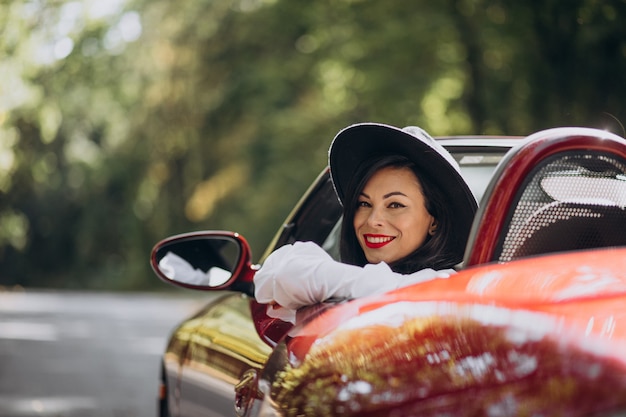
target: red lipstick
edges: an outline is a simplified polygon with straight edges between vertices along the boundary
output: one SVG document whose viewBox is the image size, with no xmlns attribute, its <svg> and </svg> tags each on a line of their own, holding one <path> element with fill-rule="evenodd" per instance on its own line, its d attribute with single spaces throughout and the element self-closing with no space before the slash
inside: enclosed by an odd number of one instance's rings
<svg viewBox="0 0 626 417">
<path fill-rule="evenodd" d="M 395 237 L 386 235 L 372 234 L 363 234 L 364 242 L 367 247 L 373 249 L 377 249 L 383 247 L 395 239 Z"/>
</svg>

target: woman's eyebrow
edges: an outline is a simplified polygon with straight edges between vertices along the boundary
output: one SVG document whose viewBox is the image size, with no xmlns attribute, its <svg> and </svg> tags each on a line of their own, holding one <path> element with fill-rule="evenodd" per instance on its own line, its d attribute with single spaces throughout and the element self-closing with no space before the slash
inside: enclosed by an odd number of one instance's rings
<svg viewBox="0 0 626 417">
<path fill-rule="evenodd" d="M 399 191 L 394 191 L 389 193 L 388 193 L 383 196 L 384 199 L 397 195 L 399 195 L 407 197 L 407 195 Z"/>
<path fill-rule="evenodd" d="M 393 196 L 398 195 L 404 196 L 406 197 L 408 196 L 404 193 L 400 191 L 394 191 L 383 195 L 383 199 L 386 199 Z M 367 194 L 363 192 L 361 192 L 360 195 L 366 198 L 370 199 L 371 197 Z"/>
</svg>

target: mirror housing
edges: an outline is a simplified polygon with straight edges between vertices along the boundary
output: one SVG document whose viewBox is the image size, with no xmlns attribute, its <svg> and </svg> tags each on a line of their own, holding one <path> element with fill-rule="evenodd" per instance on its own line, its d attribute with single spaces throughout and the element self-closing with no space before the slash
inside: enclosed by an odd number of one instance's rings
<svg viewBox="0 0 626 417">
<path fill-rule="evenodd" d="M 218 231 L 200 231 L 172 236 L 157 243 L 151 251 L 151 266 L 157 276 L 167 283 L 185 288 L 203 290 L 226 290 L 242 292 L 254 296 L 253 276 L 257 268 L 252 266 L 250 246 L 242 236 L 234 232 Z"/>
</svg>

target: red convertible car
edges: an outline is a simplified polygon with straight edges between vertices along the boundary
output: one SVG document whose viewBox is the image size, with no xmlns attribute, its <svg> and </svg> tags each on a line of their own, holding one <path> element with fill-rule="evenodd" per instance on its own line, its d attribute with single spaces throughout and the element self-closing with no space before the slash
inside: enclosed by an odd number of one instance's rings
<svg viewBox="0 0 626 417">
<path fill-rule="evenodd" d="M 437 139 L 454 155 L 480 204 L 467 245 L 464 262 L 455 276 L 406 287 L 381 295 L 352 300 L 336 300 L 299 310 L 296 325 L 266 316 L 266 306 L 254 302 L 252 279 L 257 268 L 245 239 L 237 233 L 218 231 L 197 232 L 166 238 L 154 247 L 150 261 L 157 275 L 168 283 L 200 290 L 223 291 L 223 295 L 175 328 L 163 357 L 159 402 L 162 416 L 622 416 L 626 413 L 626 140 L 610 132 L 587 128 L 554 128 L 524 138 L 460 137 Z M 274 249 L 297 240 L 317 242 L 336 258 L 341 209 L 331 186 L 327 169 L 323 171 L 294 209 L 259 262 Z"/>
</svg>

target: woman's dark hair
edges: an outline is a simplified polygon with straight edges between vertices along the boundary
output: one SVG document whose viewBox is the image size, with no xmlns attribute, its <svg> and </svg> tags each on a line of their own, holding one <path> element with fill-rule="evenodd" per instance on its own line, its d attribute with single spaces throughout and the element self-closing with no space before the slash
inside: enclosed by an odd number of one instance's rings
<svg viewBox="0 0 626 417">
<path fill-rule="evenodd" d="M 359 266 L 363 266 L 368 263 L 364 253 L 357 239 L 353 221 L 358 205 L 360 194 L 371 177 L 379 170 L 387 167 L 400 168 L 409 168 L 416 176 L 424 193 L 426 209 L 437 220 L 437 229 L 434 235 L 427 235 L 427 239 L 422 245 L 409 255 L 389 265 L 393 271 L 404 274 L 409 274 L 425 268 L 442 269 L 451 268 L 463 260 L 453 250 L 457 243 L 452 241 L 451 232 L 453 219 L 449 207 L 448 197 L 409 159 L 400 155 L 379 155 L 363 162 L 354 174 L 353 179 L 348 186 L 344 202 L 343 215 L 340 243 L 340 254 L 343 262 Z"/>
</svg>

